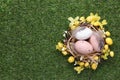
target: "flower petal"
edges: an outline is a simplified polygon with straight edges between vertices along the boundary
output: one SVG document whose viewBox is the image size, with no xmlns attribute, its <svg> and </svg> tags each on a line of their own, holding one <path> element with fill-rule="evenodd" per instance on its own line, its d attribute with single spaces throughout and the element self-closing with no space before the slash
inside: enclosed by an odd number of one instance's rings
<svg viewBox="0 0 120 80">
<path fill-rule="evenodd" d="M 75 20 L 71 17 L 69 17 L 68 20 L 72 22 Z"/>
<path fill-rule="evenodd" d="M 78 16 L 76 17 L 75 18 L 75 22 L 77 20 L 78 21 L 79 20 L 79 16 Z"/>
</svg>

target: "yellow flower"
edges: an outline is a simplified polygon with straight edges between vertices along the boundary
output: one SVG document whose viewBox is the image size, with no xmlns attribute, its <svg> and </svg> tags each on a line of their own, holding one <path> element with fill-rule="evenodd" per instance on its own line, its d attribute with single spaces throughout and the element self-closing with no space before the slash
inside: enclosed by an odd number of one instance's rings
<svg viewBox="0 0 120 80">
<path fill-rule="evenodd" d="M 77 61 L 79 62 L 77 63 L 81 66 L 84 66 L 84 62 Z"/>
<path fill-rule="evenodd" d="M 81 22 L 85 22 L 86 21 L 84 16 L 82 17 L 80 17 Z"/>
<path fill-rule="evenodd" d="M 96 70 L 98 65 L 97 63 L 92 63 L 91 68 L 94 70 Z"/>
<path fill-rule="evenodd" d="M 61 50 L 64 51 L 67 49 L 65 46 L 64 44 L 64 48 L 63 46 Z"/>
<path fill-rule="evenodd" d="M 96 23 L 95 21 L 93 25 L 96 26 L 100 26 L 102 24 L 98 21 L 96 21 Z"/>
<path fill-rule="evenodd" d="M 96 12 L 95 16 L 95 20 L 98 21 L 102 18 L 99 16 L 98 15 Z"/>
<path fill-rule="evenodd" d="M 104 30 L 102 23 L 100 26 L 100 29 Z"/>
<path fill-rule="evenodd" d="M 73 25 L 75 24 L 71 22 L 70 24 L 69 22 L 69 27 L 75 26 Z"/>
<path fill-rule="evenodd" d="M 92 21 L 91 24 L 94 25 L 95 21 Z"/>
<path fill-rule="evenodd" d="M 68 19 L 69 21 L 74 23 L 74 22 L 79 20 L 79 16 L 78 16 L 74 18 L 70 17 Z"/>
<path fill-rule="evenodd" d="M 95 21 L 95 22 L 100 20 L 100 16 L 98 16 L 97 12 L 95 15 L 92 13 L 90 13 L 90 17 L 89 15 L 86 19 L 88 22 L 92 22 Z"/>
<path fill-rule="evenodd" d="M 100 58 L 98 56 L 94 56 L 94 60 L 98 61 L 97 60 Z"/>
<path fill-rule="evenodd" d="M 106 43 L 104 46 L 105 51 L 106 50 L 110 49 L 109 48 L 109 47 Z"/>
<path fill-rule="evenodd" d="M 110 54 L 106 53 L 100 57 L 103 58 L 105 60 L 109 59 L 108 58 L 108 55 Z"/>
<path fill-rule="evenodd" d="M 61 48 L 57 45 L 56 46 L 56 50 L 57 48 L 60 52 L 61 50 Z"/>
<path fill-rule="evenodd" d="M 85 64 L 85 67 L 89 67 L 89 63 L 87 61 Z"/>
<path fill-rule="evenodd" d="M 73 63 L 75 60 L 76 59 L 72 56 L 71 55 L 68 59 L 69 64 L 70 63 Z"/>
<path fill-rule="evenodd" d="M 80 21 L 79 23 L 79 21 L 75 21 L 74 24 L 75 26 L 79 26 Z"/>
<path fill-rule="evenodd" d="M 61 51 L 64 45 L 63 43 L 59 42 L 58 43 L 56 46 L 56 50 L 57 48 L 60 52 Z"/>
<path fill-rule="evenodd" d="M 89 22 L 93 22 L 92 21 L 93 16 L 89 16 L 85 19 Z"/>
<path fill-rule="evenodd" d="M 108 45 L 112 45 L 113 43 L 112 39 L 109 37 L 105 39 L 105 40 Z"/>
<path fill-rule="evenodd" d="M 78 74 L 80 74 L 82 70 L 83 72 L 84 68 L 79 66 L 76 67 L 74 67 L 74 70 L 77 71 Z"/>
<path fill-rule="evenodd" d="M 70 22 L 69 27 L 74 26 L 78 26 L 79 22 L 78 19 L 79 21 L 79 16 L 75 17 L 75 19 L 71 17 L 68 18 L 68 19 Z"/>
<path fill-rule="evenodd" d="M 102 22 L 102 25 L 106 25 L 107 23 L 106 19 L 105 21 L 104 19 Z"/>
<path fill-rule="evenodd" d="M 105 53 L 107 51 L 104 49 L 103 48 L 102 53 Z"/>
<path fill-rule="evenodd" d="M 71 29 L 72 30 L 76 29 L 76 26 L 72 26 L 70 27 Z"/>
<path fill-rule="evenodd" d="M 106 31 L 105 34 L 106 36 L 110 36 L 111 35 L 109 31 Z"/>
<path fill-rule="evenodd" d="M 110 52 L 110 49 L 108 49 L 107 52 Z"/>
<path fill-rule="evenodd" d="M 68 20 L 72 22 L 75 20 L 71 17 L 69 17 Z"/>
<path fill-rule="evenodd" d="M 62 53 L 64 56 L 68 54 L 68 52 L 66 51 L 62 51 Z"/>
<path fill-rule="evenodd" d="M 61 48 L 63 48 L 64 44 L 62 42 L 58 42 L 58 46 Z"/>
<path fill-rule="evenodd" d="M 101 19 L 100 16 L 98 16 L 97 12 L 93 17 L 93 21 L 99 21 Z"/>
<path fill-rule="evenodd" d="M 114 52 L 112 51 L 110 51 L 110 56 L 113 57 L 114 57 Z"/>
</svg>

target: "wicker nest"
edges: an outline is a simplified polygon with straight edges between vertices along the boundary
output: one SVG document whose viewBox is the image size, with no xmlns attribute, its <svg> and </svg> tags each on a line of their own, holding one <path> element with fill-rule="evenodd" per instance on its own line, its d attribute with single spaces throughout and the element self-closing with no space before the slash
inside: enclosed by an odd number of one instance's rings
<svg viewBox="0 0 120 80">
<path fill-rule="evenodd" d="M 93 62 L 99 63 L 97 62 L 101 60 L 96 60 L 98 61 L 94 60 L 95 55 L 96 56 L 100 56 L 102 54 L 102 50 L 104 46 L 104 32 L 103 31 L 98 28 L 100 27 L 95 27 L 92 25 L 86 22 L 83 23 L 82 23 L 77 27 L 87 27 L 91 29 L 93 31 L 97 33 L 97 32 L 101 33 L 102 38 L 103 38 L 100 43 L 99 45 L 101 50 L 98 52 L 94 50 L 92 53 L 85 55 L 79 53 L 75 50 L 74 45 L 76 41 L 78 41 L 74 36 L 73 38 L 73 34 L 72 36 L 74 30 L 70 30 L 69 28 L 69 30 L 65 32 L 65 35 L 66 39 L 64 40 L 64 44 L 68 45 L 67 46 L 67 50 L 73 57 L 74 55 L 74 58 L 78 61 L 86 62 L 90 62 L 95 63 Z"/>
</svg>

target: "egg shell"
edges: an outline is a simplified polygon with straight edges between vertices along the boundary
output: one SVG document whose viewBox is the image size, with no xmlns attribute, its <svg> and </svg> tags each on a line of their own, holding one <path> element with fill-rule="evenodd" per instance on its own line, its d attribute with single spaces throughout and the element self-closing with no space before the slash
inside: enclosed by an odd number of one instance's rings
<svg viewBox="0 0 120 80">
<path fill-rule="evenodd" d="M 77 41 L 74 46 L 75 46 L 75 50 L 80 54 L 86 55 L 93 52 L 93 48 L 91 44 L 86 41 Z"/>
<path fill-rule="evenodd" d="M 78 31 L 77 33 L 76 31 L 75 38 L 79 40 L 84 40 L 89 38 L 92 34 L 92 30 L 86 27 L 80 27 L 80 29 Z"/>
</svg>

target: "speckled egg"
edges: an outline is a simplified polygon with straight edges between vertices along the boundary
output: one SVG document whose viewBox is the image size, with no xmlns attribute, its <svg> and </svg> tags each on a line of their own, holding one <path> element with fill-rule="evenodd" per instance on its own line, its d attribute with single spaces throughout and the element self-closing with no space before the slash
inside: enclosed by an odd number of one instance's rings
<svg viewBox="0 0 120 80">
<path fill-rule="evenodd" d="M 89 38 L 92 34 L 92 30 L 86 27 L 80 27 L 78 31 L 76 32 L 75 37 L 76 39 L 80 40 L 84 40 Z"/>
<path fill-rule="evenodd" d="M 86 55 L 93 52 L 93 48 L 91 44 L 86 41 L 77 41 L 74 46 L 76 51 L 80 54 Z"/>
</svg>

